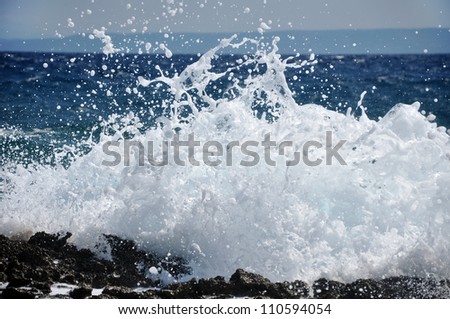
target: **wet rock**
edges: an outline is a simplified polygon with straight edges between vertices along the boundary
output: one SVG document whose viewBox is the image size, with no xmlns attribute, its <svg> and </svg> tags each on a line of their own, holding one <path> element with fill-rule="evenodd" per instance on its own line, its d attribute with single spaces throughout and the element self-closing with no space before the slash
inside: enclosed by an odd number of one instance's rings
<svg viewBox="0 0 450 319">
<path fill-rule="evenodd" d="M 9 285 L 0 291 L 0 298 L 177 298 L 228 298 L 241 297 L 264 298 L 309 298 L 311 289 L 314 298 L 450 298 L 450 281 L 429 277 L 419 278 L 402 276 L 386 278 L 381 280 L 369 279 L 361 279 L 346 284 L 322 278 L 314 282 L 311 287 L 301 281 L 274 283 L 263 276 L 238 269 L 227 282 L 223 277 L 204 279 L 193 279 L 187 282 L 178 282 L 164 287 L 160 282 L 148 278 L 150 267 L 157 267 L 159 271 L 166 271 L 176 280 L 191 272 L 184 259 L 174 256 L 163 256 L 143 250 L 132 241 L 105 234 L 105 242 L 111 254 L 112 260 L 99 259 L 92 251 L 78 248 L 69 243 L 70 233 L 58 234 L 48 234 L 41 232 L 33 235 L 27 240 L 12 240 L 0 234 L 0 281 Z M 78 286 L 67 295 L 54 296 L 50 295 L 52 283 L 72 284 Z M 100 296 L 92 296 L 92 289 L 106 287 Z M 138 287 L 150 289 L 132 290 Z"/>
<path fill-rule="evenodd" d="M 34 299 L 40 295 L 43 295 L 38 290 L 34 289 L 27 289 L 11 287 L 7 287 L 7 288 L 3 290 L 1 297 L 1 298 L 6 299 Z"/>
<path fill-rule="evenodd" d="M 237 269 L 235 273 L 230 277 L 230 281 L 231 287 L 233 294 L 240 296 L 259 296 L 264 295 L 272 284 L 270 280 L 258 274 L 251 273 L 246 271 L 242 269 Z"/>
<path fill-rule="evenodd" d="M 139 299 L 143 298 L 143 294 L 136 292 L 129 288 L 125 287 L 107 287 L 102 291 L 102 296 L 105 296 L 114 298 L 119 299 Z"/>
<path fill-rule="evenodd" d="M 95 274 L 92 280 L 92 288 L 96 289 L 100 289 L 108 285 L 108 281 L 105 275 L 101 274 L 97 274 L 96 276 Z"/>
<path fill-rule="evenodd" d="M 225 278 L 221 276 L 217 276 L 217 277 L 209 279 L 200 279 L 197 284 L 199 294 L 202 296 L 207 296 L 221 298 L 226 298 L 231 296 L 231 285 L 225 281 Z"/>
<path fill-rule="evenodd" d="M 268 279 L 260 275 L 248 272 L 241 269 L 239 269 L 230 277 L 231 294 L 237 296 L 245 296 L 257 298 L 274 298 L 278 299 L 283 298 L 303 298 L 307 297 L 309 293 L 309 289 L 306 283 L 299 281 L 279 283 L 273 283 Z"/>
<path fill-rule="evenodd" d="M 191 279 L 190 281 L 181 283 L 175 283 L 163 288 L 158 294 L 163 298 L 199 298 L 200 294 L 198 290 L 198 284 L 196 279 Z"/>
<path fill-rule="evenodd" d="M 50 258 L 48 254 L 43 250 L 38 247 L 34 247 L 26 245 L 27 246 L 24 245 L 23 249 L 16 256 L 18 262 L 21 263 L 36 267 L 39 266 L 48 266 L 50 262 Z"/>
<path fill-rule="evenodd" d="M 447 280 L 439 280 L 433 277 L 422 278 L 402 276 L 392 277 L 381 280 L 383 287 L 383 298 L 419 298 L 423 299 L 436 298 L 450 298 L 450 291 Z"/>
<path fill-rule="evenodd" d="M 162 298 L 189 298 L 193 299 L 200 298 L 227 298 L 232 297 L 231 293 L 232 293 L 231 285 L 225 281 L 226 280 L 222 277 L 219 276 L 214 278 L 208 279 L 201 279 L 197 281 L 196 279 L 191 279 L 189 282 L 175 283 L 163 288 L 161 291 L 156 294 Z"/>
<path fill-rule="evenodd" d="M 22 268 L 20 264 L 15 264 L 10 267 L 5 274 L 6 274 L 7 279 L 6 281 L 10 284 L 7 286 L 12 287 L 20 287 L 29 285 L 32 281 L 32 279 L 27 277 L 26 277 L 24 268 Z M 16 268 L 15 266 L 20 266 Z"/>
<path fill-rule="evenodd" d="M 14 256 L 16 256 L 23 248 L 23 242 L 21 241 L 13 241 L 3 235 L 0 235 L 0 256 L 3 260 L 1 261 L 7 261 Z"/>
<path fill-rule="evenodd" d="M 84 287 L 80 287 L 72 290 L 69 294 L 70 297 L 76 299 L 84 299 L 91 296 L 92 292 L 92 288 Z"/>
<path fill-rule="evenodd" d="M 55 234 L 48 234 L 44 232 L 38 232 L 29 238 L 28 242 L 29 244 L 43 248 L 47 249 L 56 250 L 60 250 L 67 244 L 67 240 L 73 235 L 69 232 L 63 234 L 59 233 Z"/>
<path fill-rule="evenodd" d="M 6 262 L 5 262 L 1 260 L 0 261 L 0 282 L 5 282 L 7 279 L 6 272 L 7 266 Z"/>
<path fill-rule="evenodd" d="M 52 283 L 50 282 L 34 282 L 33 280 L 29 286 L 37 289 L 43 293 L 44 294 L 49 294 L 51 291 L 51 287 Z"/>
<path fill-rule="evenodd" d="M 382 284 L 378 281 L 371 279 L 360 279 L 356 281 L 346 285 L 344 289 L 344 293 L 342 298 L 353 299 L 374 299 L 383 298 L 383 291 L 384 289 Z"/>
<path fill-rule="evenodd" d="M 304 282 L 298 280 L 293 282 L 275 283 L 270 286 L 265 294 L 265 297 L 275 299 L 290 299 L 307 298 L 309 294 L 309 289 L 308 285 Z"/>
<path fill-rule="evenodd" d="M 393 277 L 380 280 L 368 279 L 360 279 L 348 284 L 328 280 L 322 278 L 313 283 L 313 292 L 314 298 L 321 298 L 332 299 L 336 298 L 357 299 L 376 299 L 380 298 L 385 299 L 405 299 L 444 298 L 450 298 L 450 291 L 447 280 L 439 280 L 433 277 L 425 278 L 419 278 L 403 276 Z"/>
<path fill-rule="evenodd" d="M 344 293 L 345 288 L 345 284 L 341 283 L 337 281 L 328 280 L 324 278 L 321 278 L 313 283 L 312 288 L 314 298 L 333 299 L 340 298 Z"/>
<path fill-rule="evenodd" d="M 177 278 L 183 275 L 190 274 L 191 270 L 184 259 L 174 256 L 161 256 L 155 253 L 141 250 L 137 246 L 133 241 L 124 239 L 113 235 L 103 235 L 110 247 L 111 254 L 114 264 L 121 271 L 119 271 L 121 279 L 112 284 L 119 285 L 136 286 L 140 279 L 142 284 L 152 284 L 151 280 L 146 278 L 146 274 L 151 267 L 158 266 L 169 273 L 172 277 Z"/>
</svg>

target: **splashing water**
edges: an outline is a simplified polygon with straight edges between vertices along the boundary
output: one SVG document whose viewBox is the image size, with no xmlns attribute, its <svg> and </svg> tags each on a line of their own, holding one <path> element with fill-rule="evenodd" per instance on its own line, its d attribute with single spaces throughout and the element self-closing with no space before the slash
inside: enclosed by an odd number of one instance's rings
<svg viewBox="0 0 450 319">
<path fill-rule="evenodd" d="M 450 145 L 447 133 L 420 113 L 418 102 L 411 105 L 398 104 L 380 120 L 371 120 L 365 115 L 362 95 L 357 110 L 363 114 L 357 118 L 351 110 L 344 114 L 316 105 L 297 105 L 285 78 L 286 69 L 315 65 L 316 60 L 300 61 L 294 57 L 283 59 L 277 52 L 277 38 L 268 49 L 256 49 L 256 53 L 219 72 L 215 67 L 220 51 L 250 44 L 259 47 L 258 41 L 246 39 L 239 42 L 234 38 L 224 40 L 178 74 L 169 76 L 160 70 L 160 77 L 150 80 L 140 76 L 138 85 L 148 90 L 164 90 L 169 93 L 161 106 L 164 110 L 153 128 L 143 129 L 140 118 L 130 113 L 128 117 L 113 116 L 102 124 L 105 129 L 98 141 L 88 140 L 91 150 L 86 155 L 76 155 L 70 167 L 39 165 L 34 168 L 19 166 L 3 168 L 5 191 L 2 200 L 0 233 L 11 234 L 26 231 L 72 231 L 74 243 L 82 247 L 93 247 L 102 233 L 114 234 L 135 240 L 143 248 L 181 256 L 189 260 L 195 277 L 227 276 L 240 267 L 262 274 L 272 280 L 312 280 L 325 276 L 331 279 L 348 281 L 364 277 L 378 277 L 401 274 L 450 276 L 449 236 L 450 216 L 448 212 L 450 175 Z M 102 147 L 108 142 L 121 142 L 128 137 L 144 144 L 153 140 L 159 155 L 158 145 L 178 134 L 183 141 L 193 132 L 198 141 L 217 141 L 224 145 L 232 141 L 262 141 L 268 132 L 277 143 L 315 141 L 324 143 L 326 131 L 332 132 L 333 141 L 346 140 L 339 152 L 347 164 L 308 166 L 301 162 L 294 166 L 283 165 L 283 159 L 293 154 L 280 155 L 272 148 L 271 155 L 278 163 L 273 167 L 261 161 L 251 168 L 237 164 L 247 156 L 234 153 L 233 166 L 177 165 L 171 161 L 165 166 L 139 165 L 139 154 L 134 150 L 130 165 L 107 166 L 102 164 L 107 157 Z M 249 74 L 244 77 L 235 74 L 236 68 L 249 68 Z M 313 158 L 324 158 L 324 153 L 316 149 Z M 182 148 L 180 158 L 187 160 L 190 155 Z M 260 158 L 264 158 L 263 149 L 254 149 Z M 203 154 L 193 154 L 199 159 Z"/>
</svg>

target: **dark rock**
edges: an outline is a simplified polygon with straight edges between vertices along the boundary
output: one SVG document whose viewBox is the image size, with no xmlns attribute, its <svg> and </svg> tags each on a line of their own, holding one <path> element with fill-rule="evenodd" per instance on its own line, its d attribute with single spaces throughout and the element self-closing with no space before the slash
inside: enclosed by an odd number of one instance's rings
<svg viewBox="0 0 450 319">
<path fill-rule="evenodd" d="M 13 269 L 15 270 L 8 271 L 7 274 L 7 278 L 8 286 L 11 287 L 20 287 L 27 286 L 32 282 L 32 278 L 25 277 L 25 274 L 20 270 L 22 269 Z"/>
<path fill-rule="evenodd" d="M 50 281 L 48 267 L 34 267 L 28 264 L 20 263 L 14 263 L 14 262 L 9 265 L 10 266 L 7 271 L 8 280 L 11 286 L 18 287 L 28 285 L 33 281 L 42 282 Z"/>
<path fill-rule="evenodd" d="M 314 298 L 325 298 L 329 299 L 340 298 L 346 298 L 350 299 L 357 298 L 369 299 L 380 298 L 386 299 L 405 298 L 450 298 L 450 291 L 446 280 L 438 280 L 432 277 L 426 278 L 421 278 L 402 276 L 398 277 L 392 277 L 380 280 L 368 279 L 360 279 L 348 284 L 344 284 L 339 282 L 322 279 L 317 280 L 313 285 Z"/>
<path fill-rule="evenodd" d="M 128 286 L 136 286 L 139 280 L 147 284 L 151 284 L 152 282 L 146 278 L 146 273 L 150 267 L 157 265 L 171 274 L 175 278 L 191 273 L 191 270 L 184 259 L 174 256 L 160 256 L 152 252 L 148 252 L 138 249 L 137 245 L 133 241 L 124 239 L 113 235 L 103 235 L 111 249 L 111 255 L 115 266 L 119 269 L 120 277 L 121 279 L 113 283 Z"/>
<path fill-rule="evenodd" d="M 98 289 L 100 289 L 108 285 L 108 281 L 105 275 L 103 274 L 96 274 L 98 275 L 94 275 L 92 282 L 92 287 Z"/>
<path fill-rule="evenodd" d="M 210 279 L 199 279 L 197 286 L 198 291 L 201 296 L 219 297 L 221 298 L 231 296 L 231 285 L 225 281 L 224 277 L 218 276 Z"/>
<path fill-rule="evenodd" d="M 51 291 L 51 282 L 31 282 L 30 287 L 36 288 L 44 294 L 49 294 Z"/>
<path fill-rule="evenodd" d="M 28 241 L 29 244 L 43 248 L 47 249 L 58 250 L 62 249 L 67 243 L 67 239 L 68 239 L 73 235 L 68 232 L 64 234 L 48 234 L 44 232 L 38 232 L 32 236 Z"/>
<path fill-rule="evenodd" d="M 105 234 L 107 249 L 111 251 L 112 260 L 99 259 L 91 250 L 78 248 L 67 242 L 72 234 L 48 234 L 41 232 L 33 235 L 28 241 L 20 240 L 12 240 L 0 234 L 0 281 L 9 285 L 0 291 L 0 298 L 125 298 L 232 298 L 236 297 L 271 298 L 308 298 L 310 294 L 310 287 L 302 281 L 274 283 L 262 276 L 239 269 L 233 274 L 228 282 L 222 277 L 203 279 L 193 279 L 187 282 L 179 282 L 163 287 L 160 282 L 147 278 L 150 267 L 156 267 L 171 274 L 173 278 L 180 279 L 191 271 L 184 259 L 174 256 L 162 256 L 155 253 L 142 250 L 132 241 Z M 415 277 L 398 276 L 380 280 L 370 279 L 362 279 L 346 284 L 322 278 L 314 282 L 311 288 L 313 298 L 450 298 L 450 281 L 438 279 L 431 276 L 419 278 Z M 70 296 L 50 296 L 52 283 L 65 283 L 79 286 L 70 292 Z M 92 296 L 92 288 L 102 288 L 106 287 L 100 296 Z M 145 287 L 154 288 L 140 293 L 129 288 Z"/>
<path fill-rule="evenodd" d="M 275 283 L 270 286 L 269 287 L 265 296 L 266 297 L 276 299 L 290 299 L 307 298 L 309 294 L 309 289 L 308 285 L 304 282 L 298 280 L 293 282 Z"/>
<path fill-rule="evenodd" d="M 75 274 L 73 273 L 67 273 L 69 274 L 65 274 L 59 278 L 61 283 L 65 283 L 74 285 L 78 284 L 77 279 L 76 281 Z"/>
<path fill-rule="evenodd" d="M 383 287 L 383 298 L 407 298 L 409 299 L 414 298 L 418 299 L 441 298 L 450 298 L 450 291 L 446 280 L 439 280 L 433 277 L 422 278 L 402 276 L 392 277 L 381 280 Z"/>
<path fill-rule="evenodd" d="M 237 269 L 235 273 L 230 277 L 230 283 L 233 294 L 240 296 L 251 296 L 264 295 L 272 284 L 270 280 L 258 274 L 251 273 L 243 270 L 244 269 Z"/>
<path fill-rule="evenodd" d="M 92 292 L 92 288 L 84 287 L 74 288 L 69 294 L 70 296 L 71 297 L 75 299 L 84 299 L 91 296 Z"/>
<path fill-rule="evenodd" d="M 26 246 L 21 252 L 16 255 L 17 260 L 19 263 L 23 263 L 32 266 L 36 267 L 37 266 L 48 266 L 50 261 L 50 257 L 49 256 L 45 251 L 38 247 Z"/>
<path fill-rule="evenodd" d="M 340 298 L 344 293 L 345 288 L 345 284 L 335 281 L 329 280 L 322 278 L 313 283 L 312 287 L 313 293 L 313 298 L 333 299 Z"/>
<path fill-rule="evenodd" d="M 98 295 L 94 295 L 89 298 L 90 299 L 119 299 L 108 295 L 102 294 Z"/>
<path fill-rule="evenodd" d="M 118 299 L 138 299 L 143 298 L 143 295 L 130 289 L 131 288 L 121 287 L 107 287 L 103 290 L 102 295 L 103 295 Z"/>
<path fill-rule="evenodd" d="M 159 294 L 162 298 L 178 298 L 182 299 L 191 298 L 197 298 L 201 295 L 198 289 L 198 283 L 196 279 L 191 279 L 190 281 L 181 283 L 175 283 L 170 285 L 161 290 Z"/>
<path fill-rule="evenodd" d="M 354 299 L 376 299 L 383 298 L 383 288 L 381 283 L 375 280 L 371 279 L 360 279 L 356 281 L 346 285 L 344 291 L 343 298 Z"/>
<path fill-rule="evenodd" d="M 157 264 L 157 259 L 151 254 L 145 252 L 138 249 L 134 241 L 122 239 L 116 236 L 110 235 L 103 235 L 111 249 L 112 263 L 112 269 L 108 272 L 113 275 L 107 277 L 106 283 L 112 286 L 118 286 L 135 287 L 142 282 L 151 284 L 151 280 L 147 279 L 145 271 L 152 266 Z M 96 280 L 96 286 L 98 284 L 99 279 L 97 275 Z"/>
<path fill-rule="evenodd" d="M 34 299 L 37 297 L 36 296 L 40 295 L 39 291 L 31 289 L 25 289 L 19 288 L 7 287 L 2 293 L 1 298 L 6 299 Z"/>
<path fill-rule="evenodd" d="M 163 289 L 156 294 L 162 298 L 189 298 L 193 299 L 198 298 L 227 298 L 232 297 L 231 292 L 231 285 L 225 281 L 223 277 L 218 276 L 214 278 L 208 279 L 201 279 L 197 281 L 196 279 L 191 279 L 189 282 L 175 283 L 163 288 Z"/>
<path fill-rule="evenodd" d="M 7 261 L 11 258 L 17 255 L 23 248 L 23 242 L 19 241 L 13 241 L 6 237 L 7 236 L 0 235 L 0 255 L 2 259 L 5 259 L 2 261 Z"/>
<path fill-rule="evenodd" d="M 6 271 L 7 267 L 7 263 L 3 261 L 0 258 L 0 282 L 6 282 L 7 278 Z"/>
</svg>

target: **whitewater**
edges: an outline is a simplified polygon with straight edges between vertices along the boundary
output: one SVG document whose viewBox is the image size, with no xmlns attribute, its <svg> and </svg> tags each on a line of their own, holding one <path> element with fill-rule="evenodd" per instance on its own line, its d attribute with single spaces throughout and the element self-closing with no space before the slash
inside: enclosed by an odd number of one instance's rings
<svg viewBox="0 0 450 319">
<path fill-rule="evenodd" d="M 53 155 L 57 160 L 69 153 L 74 155 L 70 165 L 20 165 L 12 162 L 2 167 L 3 193 L 1 199 L 0 233 L 10 236 L 43 231 L 53 233 L 70 231 L 75 245 L 96 250 L 103 234 L 112 234 L 135 241 L 141 249 L 184 257 L 193 272 L 181 279 L 229 276 L 238 268 L 258 273 L 274 281 L 301 279 L 310 282 L 321 277 L 349 282 L 359 278 L 382 278 L 396 275 L 449 277 L 450 191 L 450 141 L 446 128 L 436 124 L 434 117 L 422 113 L 418 102 L 410 105 L 392 102 L 392 109 L 381 118 L 370 119 L 365 112 L 363 93 L 353 107 L 341 112 L 313 104 L 298 105 L 284 75 L 289 69 L 313 69 L 317 62 L 314 54 L 304 61 L 297 56 L 283 57 L 278 53 L 277 38 L 265 46 L 254 39 L 240 39 L 235 36 L 224 40 L 179 73 L 169 74 L 159 69 L 156 78 L 140 77 L 129 93 L 150 90 L 164 91 L 166 98 L 155 113 L 154 125 L 146 126 L 138 115 L 130 112 L 127 116 L 112 114 L 108 119 L 101 119 L 96 129 L 102 131 L 98 137 L 93 135 L 75 145 L 66 145 Z M 274 148 L 269 151 L 277 163 L 273 167 L 262 161 L 251 167 L 239 165 L 248 155 L 236 153 L 233 165 L 178 165 L 171 160 L 166 166 L 156 166 L 147 161 L 140 166 L 138 152 L 132 148 L 131 165 L 106 166 L 104 146 L 108 141 L 121 143 L 128 138 L 146 145 L 150 140 L 158 146 L 178 134 L 185 141 L 192 132 L 199 141 L 217 141 L 226 146 L 231 141 L 262 141 L 268 132 L 277 143 L 315 141 L 325 145 L 326 132 L 331 132 L 334 141 L 345 141 L 339 151 L 346 165 L 334 161 L 329 165 L 308 166 L 302 162 L 294 166 L 284 165 L 297 149 L 281 154 Z M 255 51 L 237 59 L 236 63 L 222 70 L 217 68 L 222 52 L 249 45 Z M 310 148 L 312 159 L 325 159 L 325 149 Z M 188 162 L 189 155 L 186 149 L 181 149 L 180 157 Z M 76 152 L 80 145 L 89 146 L 89 152 Z M 243 68 L 251 70 L 244 76 L 236 71 Z M 255 152 L 263 159 L 263 150 L 255 148 Z"/>
</svg>

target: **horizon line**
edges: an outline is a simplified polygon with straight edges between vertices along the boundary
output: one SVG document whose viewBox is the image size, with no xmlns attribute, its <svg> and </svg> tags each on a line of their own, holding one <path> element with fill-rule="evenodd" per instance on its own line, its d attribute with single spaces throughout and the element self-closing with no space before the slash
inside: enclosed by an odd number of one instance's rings
<svg viewBox="0 0 450 319">
<path fill-rule="evenodd" d="M 239 31 L 235 32 L 229 31 L 219 31 L 215 32 L 211 31 L 191 31 L 185 32 L 181 31 L 165 32 L 139 32 L 131 33 L 133 32 L 125 33 L 116 31 L 106 32 L 110 35 L 137 36 L 159 35 L 170 34 L 206 34 L 210 35 L 219 34 L 258 34 L 264 37 L 264 34 L 268 34 L 280 32 L 284 33 L 289 32 L 351 32 L 390 31 L 409 31 L 432 30 L 447 30 L 450 34 L 450 25 L 445 27 L 432 27 L 410 28 L 394 28 L 390 27 L 370 28 L 351 28 L 347 29 L 343 28 L 335 29 L 276 29 L 278 30 L 271 29 L 266 31 L 262 34 L 255 30 L 253 31 Z M 84 37 L 89 33 L 87 31 L 82 33 L 66 35 L 60 37 L 56 36 L 27 38 L 17 37 L 0 37 L 0 40 L 12 41 L 13 40 L 61 40 L 65 38 L 81 36 Z"/>
</svg>

